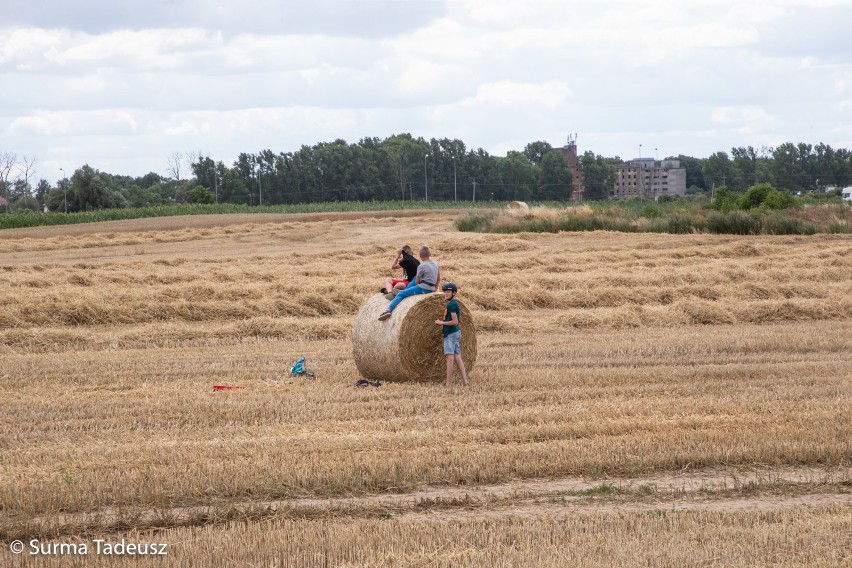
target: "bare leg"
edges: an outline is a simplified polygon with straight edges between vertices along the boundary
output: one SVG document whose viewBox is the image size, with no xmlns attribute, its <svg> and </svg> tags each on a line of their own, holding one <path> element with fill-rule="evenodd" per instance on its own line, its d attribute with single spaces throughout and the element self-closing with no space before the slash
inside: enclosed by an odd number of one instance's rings
<svg viewBox="0 0 852 568">
<path fill-rule="evenodd" d="M 389 292 L 391 291 L 393 287 L 392 284 L 392 279 L 390 278 L 386 278 L 385 280 L 385 284 L 384 288 Z"/>
<path fill-rule="evenodd" d="M 446 380 L 445 385 L 450 386 L 452 382 L 453 376 L 453 367 L 454 355 L 446 355 L 446 363 L 447 367 Z"/>
<path fill-rule="evenodd" d="M 401 282 L 399 283 L 395 284 L 397 285 L 393 288 L 395 290 L 400 291 L 406 288 L 408 286 L 407 285 Z M 390 290 L 392 289 L 388 288 L 390 292 Z"/>
<path fill-rule="evenodd" d="M 467 386 L 468 384 L 468 380 L 466 375 L 466 371 L 464 363 L 460 354 L 455 354 L 457 355 L 453 355 L 454 360 L 459 369 L 464 385 Z M 448 363 L 449 366 L 449 360 Z"/>
</svg>

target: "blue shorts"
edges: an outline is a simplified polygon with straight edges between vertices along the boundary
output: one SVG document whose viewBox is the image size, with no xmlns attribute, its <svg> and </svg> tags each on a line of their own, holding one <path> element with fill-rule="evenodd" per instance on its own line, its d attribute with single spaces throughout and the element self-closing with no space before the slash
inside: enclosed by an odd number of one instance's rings
<svg viewBox="0 0 852 568">
<path fill-rule="evenodd" d="M 459 330 L 446 336 L 443 339 L 444 355 L 452 355 L 461 354 L 460 344 L 460 340 L 461 334 Z"/>
</svg>

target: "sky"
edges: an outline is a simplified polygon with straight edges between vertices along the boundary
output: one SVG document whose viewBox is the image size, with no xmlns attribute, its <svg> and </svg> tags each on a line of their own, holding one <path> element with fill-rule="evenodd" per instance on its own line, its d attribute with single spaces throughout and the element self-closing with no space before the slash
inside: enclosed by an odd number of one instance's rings
<svg viewBox="0 0 852 568">
<path fill-rule="evenodd" d="M 231 165 L 241 152 L 293 152 L 302 146 L 342 139 L 348 142 L 406 132 L 426 138 L 459 138 L 469 147 L 501 156 L 540 139 L 558 147 L 575 134 L 579 151 L 624 158 L 688 155 L 701 158 L 739 146 L 774 147 L 786 142 L 825 143 L 837 148 L 852 148 L 852 0 L 525 0 L 5 0 L 0 32 L 0 149 L 35 161 L 36 177 L 54 181 L 85 164 L 112 174 L 140 176 L 152 171 L 167 176 L 169 155 L 199 153 Z"/>
</svg>

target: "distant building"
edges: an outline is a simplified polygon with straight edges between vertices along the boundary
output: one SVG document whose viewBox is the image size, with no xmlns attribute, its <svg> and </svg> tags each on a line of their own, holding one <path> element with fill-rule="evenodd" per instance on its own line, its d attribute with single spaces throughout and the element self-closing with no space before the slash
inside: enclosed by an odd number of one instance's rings
<svg viewBox="0 0 852 568">
<path fill-rule="evenodd" d="M 681 196 L 686 195 L 686 168 L 681 168 L 678 160 L 669 160 L 657 161 L 652 158 L 637 158 L 623 164 L 616 166 L 616 182 L 611 194 L 612 199 L 622 199 L 635 196 L 640 196 L 656 200 L 662 195 Z"/>
<path fill-rule="evenodd" d="M 567 139 L 567 143 L 564 147 L 554 149 L 562 154 L 566 159 L 571 170 L 573 178 L 573 190 L 571 196 L 571 200 L 582 200 L 583 194 L 583 188 L 579 161 L 576 142 L 577 138 L 576 132 L 573 136 L 569 135 Z"/>
</svg>

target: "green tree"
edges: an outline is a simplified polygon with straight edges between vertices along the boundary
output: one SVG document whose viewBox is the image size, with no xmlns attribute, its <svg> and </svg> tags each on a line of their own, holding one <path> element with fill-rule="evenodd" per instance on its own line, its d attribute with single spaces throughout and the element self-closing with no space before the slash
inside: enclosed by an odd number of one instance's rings
<svg viewBox="0 0 852 568">
<path fill-rule="evenodd" d="M 51 189 L 51 187 L 48 181 L 44 179 L 40 179 L 35 189 L 35 197 L 41 205 L 46 203 L 47 195 Z"/>
<path fill-rule="evenodd" d="M 772 160 L 771 179 L 774 186 L 786 189 L 792 192 L 801 191 L 812 189 L 815 185 L 816 176 L 808 170 L 814 171 L 814 167 L 811 163 L 811 146 L 806 144 L 795 145 L 789 142 L 779 145 L 772 153 Z"/>
<path fill-rule="evenodd" d="M 579 158 L 583 181 L 585 200 L 598 200 L 607 199 L 613 190 L 617 179 L 617 175 L 615 166 L 610 159 L 605 158 L 590 151 L 586 151 Z"/>
<path fill-rule="evenodd" d="M 729 191 L 724 185 L 715 189 L 712 203 L 712 207 L 724 213 L 741 208 L 740 196 Z"/>
<path fill-rule="evenodd" d="M 215 162 L 209 157 L 199 156 L 191 166 L 196 178 L 197 183 L 214 192 L 214 201 L 220 203 L 228 203 L 249 204 L 249 194 L 244 182 L 234 169 L 226 167 L 221 161 Z"/>
<path fill-rule="evenodd" d="M 134 183 L 124 191 L 124 197 L 128 206 L 135 208 L 144 207 L 161 203 L 161 198 L 157 190 L 158 186 L 154 186 L 150 188 L 142 188 Z"/>
<path fill-rule="evenodd" d="M 815 183 L 820 188 L 827 186 L 843 187 L 852 183 L 852 160 L 850 160 L 849 151 L 845 149 L 834 149 L 829 145 L 821 143 L 814 146 L 814 158 L 816 162 Z"/>
<path fill-rule="evenodd" d="M 526 157 L 531 165 L 537 165 L 549 154 L 553 153 L 553 149 L 551 145 L 544 141 L 535 141 L 527 144 L 523 151 L 524 156 Z"/>
<path fill-rule="evenodd" d="M 49 211 L 64 212 L 65 198 L 65 193 L 61 186 L 59 187 L 50 189 L 45 198 L 45 204 Z"/>
<path fill-rule="evenodd" d="M 11 188 L 9 194 L 11 199 L 15 201 L 22 197 L 32 197 L 32 190 L 29 184 L 22 178 L 18 178 L 11 184 Z"/>
<path fill-rule="evenodd" d="M 501 167 L 501 174 L 504 184 L 494 192 L 494 198 L 499 199 L 527 200 L 531 198 L 533 188 L 537 183 L 537 172 L 523 153 L 509 150 L 506 157 L 500 161 Z"/>
<path fill-rule="evenodd" d="M 86 211 L 113 207 L 117 206 L 112 189 L 102 173 L 87 164 L 76 170 L 71 179 L 71 187 L 68 193 L 68 211 Z"/>
<path fill-rule="evenodd" d="M 461 140 L 445 138 L 433 139 L 429 140 L 430 154 L 428 163 L 429 179 L 429 189 L 430 199 L 452 200 L 457 197 L 463 200 L 466 193 L 464 180 L 468 179 L 467 170 L 469 166 L 467 158 L 466 146 Z"/>
<path fill-rule="evenodd" d="M 757 183 L 758 175 L 758 152 L 751 146 L 746 147 L 736 147 L 731 149 L 732 164 L 731 162 L 732 176 L 729 187 L 735 191 L 739 192 L 743 191 L 748 187 Z"/>
<path fill-rule="evenodd" d="M 187 192 L 187 202 L 195 204 L 210 204 L 214 203 L 215 197 L 213 192 L 201 185 L 196 185 Z"/>
<path fill-rule="evenodd" d="M 419 170 L 422 179 L 424 155 L 428 153 L 428 147 L 423 139 L 416 140 L 409 134 L 392 135 L 384 141 L 383 146 L 388 157 L 394 176 L 394 180 L 399 189 L 399 198 L 404 199 L 413 197 L 413 188 L 415 184 L 413 178 L 414 173 Z"/>
<path fill-rule="evenodd" d="M 41 210 L 38 200 L 33 197 L 22 195 L 15 200 L 13 207 L 14 211 L 32 211 L 36 212 Z"/>
<path fill-rule="evenodd" d="M 699 192 L 705 192 L 709 189 L 705 182 L 702 170 L 703 160 L 698 158 L 681 154 L 674 158 L 678 161 L 681 167 L 685 169 L 686 179 L 686 184 L 688 188 L 698 188 Z"/>
<path fill-rule="evenodd" d="M 784 209 L 795 205 L 796 200 L 789 192 L 778 190 L 768 183 L 762 183 L 749 187 L 740 202 L 741 209 L 752 209 L 762 207 L 766 209 Z"/>
<path fill-rule="evenodd" d="M 475 201 L 480 200 L 492 199 L 494 190 L 502 187 L 502 183 L 500 167 L 497 158 L 490 156 L 482 147 L 476 150 L 471 150 L 466 157 L 466 166 L 465 173 L 468 177 L 471 189 L 471 199 Z"/>
<path fill-rule="evenodd" d="M 710 190 L 711 188 L 723 186 L 727 188 L 729 183 L 733 182 L 732 165 L 728 154 L 724 152 L 716 152 L 706 159 L 702 166 L 702 173 L 704 178 L 705 186 L 709 186 Z"/>
<path fill-rule="evenodd" d="M 548 151 L 541 159 L 538 164 L 539 171 L 537 192 L 533 195 L 535 200 L 567 200 L 571 198 L 573 190 L 573 175 L 567 160 L 562 153 L 554 151 Z"/>
</svg>

